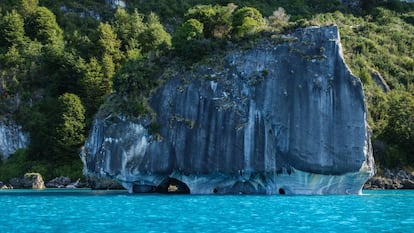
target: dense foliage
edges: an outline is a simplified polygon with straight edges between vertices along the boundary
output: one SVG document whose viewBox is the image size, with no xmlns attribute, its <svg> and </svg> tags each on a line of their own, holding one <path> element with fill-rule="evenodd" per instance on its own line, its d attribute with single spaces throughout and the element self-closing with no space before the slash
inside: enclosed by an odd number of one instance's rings
<svg viewBox="0 0 414 233">
<path fill-rule="evenodd" d="M 360 7 L 340 5 L 336 0 L 217 1 L 184 0 L 128 1 L 125 9 L 110 6 L 107 1 L 89 0 L 79 1 L 19 0 L 2 0 L 0 4 L 0 117 L 13 116 L 31 135 L 31 146 L 26 150 L 20 150 L 7 160 L 0 163 L 0 181 L 30 171 L 42 172 L 49 178 L 60 175 L 80 176 L 81 166 L 78 155 L 79 150 L 91 125 L 92 118 L 104 101 L 109 95 L 113 105 L 111 111 L 125 111 L 133 115 L 151 112 L 145 97 L 162 81 L 156 79 L 169 61 L 181 62 L 185 65 L 191 65 L 210 53 L 224 49 L 230 44 L 241 43 L 272 34 L 288 32 L 298 26 L 337 24 L 340 28 L 346 61 L 354 73 L 363 81 L 370 113 L 369 117 L 374 139 L 382 145 L 375 155 L 378 162 L 386 166 L 413 166 L 414 159 L 414 4 L 397 1 L 361 0 Z"/>
</svg>

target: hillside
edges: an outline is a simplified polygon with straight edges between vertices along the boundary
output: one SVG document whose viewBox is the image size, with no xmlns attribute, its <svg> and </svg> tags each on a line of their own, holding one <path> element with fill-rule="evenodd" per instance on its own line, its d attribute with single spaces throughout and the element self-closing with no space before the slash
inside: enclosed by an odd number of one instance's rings
<svg viewBox="0 0 414 233">
<path fill-rule="evenodd" d="M 260 37 L 287 33 L 298 27 L 335 24 L 339 26 L 346 61 L 355 75 L 359 77 L 364 85 L 377 164 L 390 168 L 402 166 L 408 168 L 414 164 L 414 24 L 414 4 L 395 1 L 361 1 L 360 5 L 342 5 L 335 1 L 282 1 L 128 1 L 125 9 L 115 8 L 106 1 L 90 1 L 5 0 L 0 2 L 0 118 L 10 118 L 19 123 L 30 136 L 30 147 L 19 151 L 0 164 L 0 181 L 33 170 L 46 174 L 50 178 L 61 175 L 81 176 L 81 164 L 78 153 L 90 128 L 93 117 L 107 97 L 114 99 L 118 107 L 135 115 L 151 112 L 144 98 L 163 80 L 152 79 L 162 72 L 166 64 L 178 63 L 188 67 L 212 53 L 236 44 L 245 46 Z M 210 5 L 195 6 L 202 3 Z"/>
</svg>

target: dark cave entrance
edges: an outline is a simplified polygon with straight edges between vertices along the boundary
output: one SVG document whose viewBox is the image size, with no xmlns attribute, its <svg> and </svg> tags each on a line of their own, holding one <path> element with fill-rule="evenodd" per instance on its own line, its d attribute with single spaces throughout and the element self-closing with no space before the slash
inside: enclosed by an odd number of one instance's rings
<svg viewBox="0 0 414 233">
<path fill-rule="evenodd" d="M 173 178 L 167 178 L 158 186 L 156 187 L 156 191 L 157 193 L 170 194 L 190 194 L 190 190 L 188 186 L 183 182 L 177 179 Z"/>
<path fill-rule="evenodd" d="M 286 193 L 284 189 L 283 188 L 279 188 L 278 192 L 279 192 L 280 195 L 285 195 Z"/>
</svg>

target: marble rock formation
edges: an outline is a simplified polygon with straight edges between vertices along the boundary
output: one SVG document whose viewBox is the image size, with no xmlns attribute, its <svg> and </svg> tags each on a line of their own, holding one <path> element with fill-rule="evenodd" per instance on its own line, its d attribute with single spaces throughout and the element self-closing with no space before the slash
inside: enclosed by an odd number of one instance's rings
<svg viewBox="0 0 414 233">
<path fill-rule="evenodd" d="M 148 100 L 156 115 L 159 131 L 155 133 L 149 130 L 151 123 L 145 116 L 134 118 L 118 114 L 98 114 L 81 154 L 84 165 L 84 174 L 91 179 L 108 178 L 117 181 L 131 192 L 146 192 L 212 194 L 358 194 L 367 179 L 372 176 L 375 170 L 366 115 L 363 90 L 360 80 L 352 74 L 344 62 L 337 26 L 300 28 L 291 34 L 275 38 L 262 39 L 250 46 L 226 51 L 224 55 L 218 55 L 194 65 L 190 70 L 169 69 L 164 75 L 165 81 Z"/>
<path fill-rule="evenodd" d="M 0 120 L 0 160 L 8 158 L 8 156 L 14 153 L 18 149 L 22 148 L 26 148 L 29 144 L 29 135 L 23 131 L 21 126 L 16 124 L 15 122 L 7 118 L 5 118 Z"/>
</svg>

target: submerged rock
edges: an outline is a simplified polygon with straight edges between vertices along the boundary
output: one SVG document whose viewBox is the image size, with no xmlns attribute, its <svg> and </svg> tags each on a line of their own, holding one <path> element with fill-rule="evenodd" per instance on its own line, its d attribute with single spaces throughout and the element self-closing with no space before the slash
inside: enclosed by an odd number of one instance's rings
<svg viewBox="0 0 414 233">
<path fill-rule="evenodd" d="M 360 80 L 351 74 L 343 60 L 338 30 L 336 26 L 322 28 L 314 27 L 299 29 L 292 34 L 275 39 L 262 40 L 247 48 L 228 51 L 223 57 L 218 56 L 194 66 L 188 72 L 170 71 L 163 74 L 167 80 L 148 100 L 156 114 L 159 130 L 157 138 L 149 132 L 150 122 L 144 117 L 135 119 L 121 115 L 98 115 L 81 154 L 84 165 L 84 174 L 91 180 L 109 178 L 119 182 L 131 192 L 156 192 L 160 190 L 181 190 L 194 194 L 235 193 L 256 194 L 358 194 L 366 180 L 373 175 L 375 169 L 367 124 L 363 90 Z"/>
</svg>

